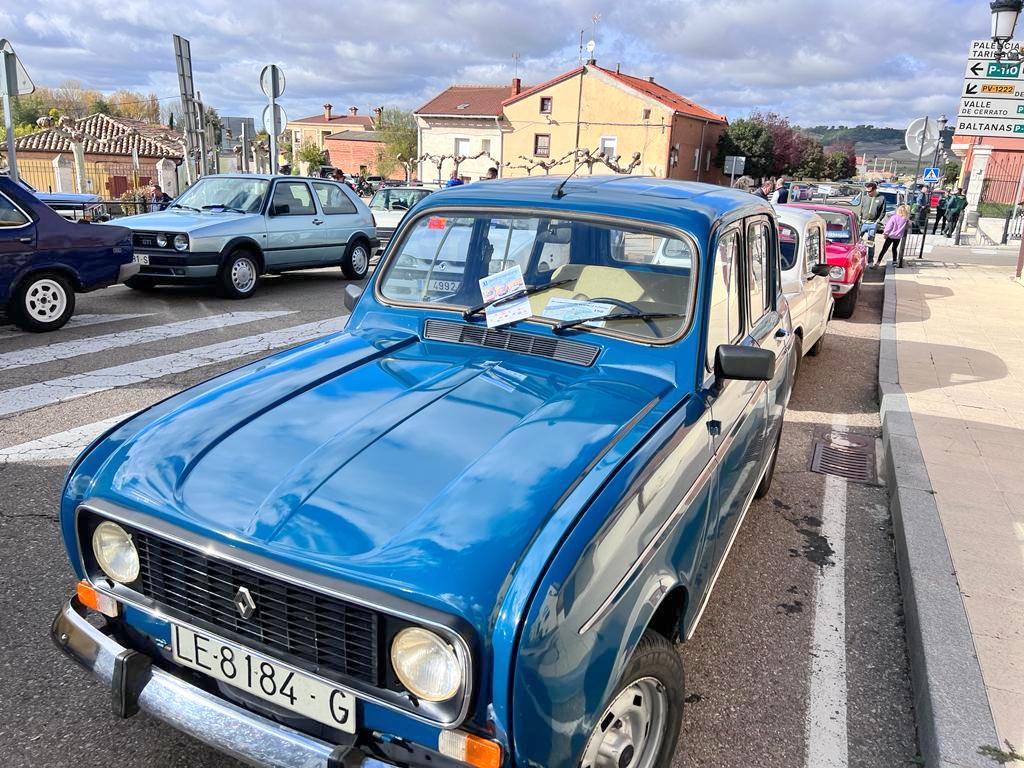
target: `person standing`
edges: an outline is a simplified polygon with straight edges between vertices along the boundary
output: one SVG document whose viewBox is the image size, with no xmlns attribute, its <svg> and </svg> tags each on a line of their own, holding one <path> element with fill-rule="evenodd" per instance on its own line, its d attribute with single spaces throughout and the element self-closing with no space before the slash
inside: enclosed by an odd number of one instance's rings
<svg viewBox="0 0 1024 768">
<path fill-rule="evenodd" d="M 460 177 L 457 171 L 452 171 L 449 179 L 446 185 L 447 188 L 463 185 L 464 181 Z"/>
<path fill-rule="evenodd" d="M 877 260 L 873 262 L 869 259 L 869 266 L 880 267 L 888 250 L 892 248 L 893 263 L 897 261 L 900 243 L 907 231 L 910 221 L 910 212 L 907 205 L 900 205 L 889 219 L 883 231 L 885 241 Z"/>
<path fill-rule="evenodd" d="M 771 202 L 774 204 L 786 204 L 789 199 L 789 190 L 786 184 L 785 177 L 779 177 L 776 181 L 774 191 L 771 198 Z"/>
<path fill-rule="evenodd" d="M 762 183 L 754 193 L 757 196 L 767 201 L 769 201 L 775 187 L 775 182 L 770 178 L 762 180 Z"/>
<path fill-rule="evenodd" d="M 946 222 L 944 230 L 944 236 L 951 237 L 955 232 L 961 215 L 967 204 L 962 188 L 957 188 L 955 192 L 950 198 L 946 206 Z"/>
<path fill-rule="evenodd" d="M 935 234 L 941 223 L 944 233 L 944 229 L 946 221 L 946 207 L 951 195 L 943 194 L 940 198 L 936 207 L 936 218 L 931 231 L 931 234 Z"/>
<path fill-rule="evenodd" d="M 496 167 L 492 167 L 487 170 L 484 180 L 493 180 L 498 178 L 498 171 Z"/>
<path fill-rule="evenodd" d="M 150 211 L 161 211 L 166 209 L 172 198 L 164 192 L 158 184 L 152 185 Z"/>
<path fill-rule="evenodd" d="M 886 205 L 884 197 L 877 190 L 877 183 L 868 181 L 861 196 L 859 214 L 861 223 L 859 236 L 868 236 L 868 258 L 869 264 L 873 259 L 875 247 L 875 239 L 879 224 L 884 220 Z"/>
<path fill-rule="evenodd" d="M 926 227 L 931 205 L 931 192 L 927 185 L 920 183 L 912 201 L 911 213 L 914 225 L 913 231 L 925 232 Z"/>
</svg>

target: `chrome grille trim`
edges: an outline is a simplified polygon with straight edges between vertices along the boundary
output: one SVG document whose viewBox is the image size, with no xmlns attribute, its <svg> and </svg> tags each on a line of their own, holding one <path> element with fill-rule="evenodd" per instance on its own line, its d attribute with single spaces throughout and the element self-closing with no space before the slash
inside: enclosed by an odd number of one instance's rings
<svg viewBox="0 0 1024 768">
<path fill-rule="evenodd" d="M 597 346 L 568 340 L 552 338 L 523 332 L 492 329 L 477 325 L 433 319 L 426 319 L 424 329 L 424 339 L 513 351 L 555 360 L 584 367 L 593 365 L 600 350 Z"/>
</svg>

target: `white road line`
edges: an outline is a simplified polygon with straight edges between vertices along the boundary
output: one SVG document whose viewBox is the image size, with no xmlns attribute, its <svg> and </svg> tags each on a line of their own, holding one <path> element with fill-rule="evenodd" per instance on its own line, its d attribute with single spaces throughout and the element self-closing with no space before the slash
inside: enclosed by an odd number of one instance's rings
<svg viewBox="0 0 1024 768">
<path fill-rule="evenodd" d="M 84 425 L 6 448 L 0 449 L 0 465 L 7 463 L 34 462 L 53 460 L 72 460 L 96 437 L 106 430 L 131 416 L 135 412 L 130 412 L 96 422 Z"/>
<path fill-rule="evenodd" d="M 0 370 L 6 370 L 70 358 L 76 356 L 163 340 L 219 328 L 223 328 L 272 318 L 293 313 L 295 311 L 254 311 L 250 312 L 231 312 L 107 334 L 86 338 L 53 343 L 38 347 L 4 353 L 0 353 Z"/>
<path fill-rule="evenodd" d="M 97 370 L 0 391 L 0 416 L 58 403 L 102 391 L 127 386 L 208 365 L 225 362 L 239 357 L 272 350 L 279 347 L 310 340 L 342 328 L 348 320 L 345 316 L 301 325 L 227 341 Z"/>
<path fill-rule="evenodd" d="M 822 512 L 821 536 L 825 537 L 832 550 L 832 563 L 821 568 L 818 573 L 811 656 L 810 692 L 807 717 L 806 768 L 847 768 L 848 761 L 845 607 L 845 545 L 847 498 L 847 480 L 838 476 L 826 475 Z M 835 414 L 832 424 L 832 439 L 840 440 L 847 432 L 846 415 Z"/>
<path fill-rule="evenodd" d="M 121 321 L 150 316 L 155 313 L 142 313 L 140 314 L 83 314 L 73 316 L 63 328 L 76 328 L 99 324 Z M 6 328 L 0 330 L 0 340 L 4 339 L 39 335 L 15 329 Z"/>
</svg>

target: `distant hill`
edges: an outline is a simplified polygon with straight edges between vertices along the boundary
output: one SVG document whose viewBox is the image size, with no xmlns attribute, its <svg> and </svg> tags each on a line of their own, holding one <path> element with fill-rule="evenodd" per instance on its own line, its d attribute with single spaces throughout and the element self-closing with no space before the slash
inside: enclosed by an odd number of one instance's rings
<svg viewBox="0 0 1024 768">
<path fill-rule="evenodd" d="M 826 126 L 822 125 L 801 129 L 806 133 L 819 139 L 826 146 L 838 143 L 882 145 L 897 145 L 902 146 L 905 130 L 890 128 L 879 128 L 869 125 L 859 125 L 854 127 L 840 126 Z"/>
</svg>

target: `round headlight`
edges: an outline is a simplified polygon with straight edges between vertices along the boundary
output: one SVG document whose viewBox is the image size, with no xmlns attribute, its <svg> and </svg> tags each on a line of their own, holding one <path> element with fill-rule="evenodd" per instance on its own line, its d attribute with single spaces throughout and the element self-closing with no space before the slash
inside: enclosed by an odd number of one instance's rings
<svg viewBox="0 0 1024 768">
<path fill-rule="evenodd" d="M 184 251 L 188 249 L 189 245 L 189 241 L 187 236 L 183 234 L 176 234 L 173 241 L 175 249 L 180 251 Z"/>
<path fill-rule="evenodd" d="M 845 279 L 845 268 L 838 266 L 832 266 L 829 271 L 829 275 L 831 279 L 840 280 Z"/>
<path fill-rule="evenodd" d="M 158 234 L 156 237 L 156 242 L 158 246 L 162 248 L 167 247 L 168 241 L 166 235 L 162 234 Z"/>
<path fill-rule="evenodd" d="M 108 520 L 99 524 L 93 534 L 92 541 L 93 551 L 98 564 L 104 573 L 114 581 L 127 584 L 135 581 L 139 576 L 140 566 L 138 553 L 129 534 L 120 526 Z"/>
<path fill-rule="evenodd" d="M 437 702 L 446 701 L 456 695 L 462 685 L 462 668 L 452 646 L 434 633 L 424 629 L 412 627 L 402 630 L 394 639 L 391 650 L 391 661 L 396 674 L 403 685 L 417 697 L 427 701 Z"/>
</svg>

